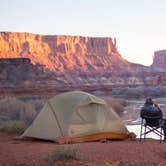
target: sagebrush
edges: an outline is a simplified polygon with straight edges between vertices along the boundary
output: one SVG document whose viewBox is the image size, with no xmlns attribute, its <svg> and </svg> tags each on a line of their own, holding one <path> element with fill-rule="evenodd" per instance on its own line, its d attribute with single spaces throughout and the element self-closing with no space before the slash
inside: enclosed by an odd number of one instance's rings
<svg viewBox="0 0 166 166">
<path fill-rule="evenodd" d="M 50 163 L 54 163 L 55 161 L 68 160 L 87 160 L 87 157 L 84 156 L 84 157 L 81 155 L 79 151 L 77 146 L 72 144 L 73 145 L 61 145 L 57 146 L 55 150 L 48 156 L 48 160 Z"/>
<path fill-rule="evenodd" d="M 35 109 L 35 108 L 31 103 L 25 102 L 15 97 L 10 97 L 12 98 L 6 97 L 8 98 L 1 99 L 0 102 L 0 123 L 6 119 L 8 121 L 22 121 L 26 123 L 26 124 L 30 124 L 34 118 L 36 116 L 37 112 Z"/>
<path fill-rule="evenodd" d="M 27 127 L 27 126 L 24 122 L 20 121 L 10 121 L 8 122 L 7 122 L 1 125 L 0 130 L 2 132 L 8 133 L 11 134 L 22 134 L 25 130 Z"/>
<path fill-rule="evenodd" d="M 121 116 L 124 110 L 124 108 L 127 104 L 127 101 L 125 99 L 121 98 L 107 98 L 109 97 L 105 98 L 106 101 L 109 107 L 113 108 L 116 113 Z"/>
</svg>

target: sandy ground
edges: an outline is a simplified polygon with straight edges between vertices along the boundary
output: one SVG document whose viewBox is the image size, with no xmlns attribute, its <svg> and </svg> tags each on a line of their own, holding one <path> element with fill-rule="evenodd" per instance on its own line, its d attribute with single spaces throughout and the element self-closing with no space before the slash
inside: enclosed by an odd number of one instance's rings
<svg viewBox="0 0 166 166">
<path fill-rule="evenodd" d="M 141 166 L 166 166 L 166 142 L 161 143 L 157 140 L 148 139 L 143 142 L 139 142 L 139 140 L 131 141 L 132 140 L 120 141 L 109 141 L 106 143 L 96 142 L 77 144 L 79 148 L 81 154 L 89 160 L 75 161 L 65 161 L 55 162 L 54 164 L 50 164 L 47 159 L 48 154 L 49 154 L 59 146 L 62 146 L 54 143 L 42 141 L 24 141 L 12 140 L 17 135 L 8 135 L 0 132 L 0 166 L 51 166 L 49 165 L 62 166 Z"/>
</svg>

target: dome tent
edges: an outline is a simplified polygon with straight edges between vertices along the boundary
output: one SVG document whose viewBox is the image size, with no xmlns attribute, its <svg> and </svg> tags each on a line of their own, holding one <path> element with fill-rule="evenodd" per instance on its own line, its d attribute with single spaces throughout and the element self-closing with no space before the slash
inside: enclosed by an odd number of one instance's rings
<svg viewBox="0 0 166 166">
<path fill-rule="evenodd" d="M 70 142 L 81 142 L 97 140 L 105 138 L 116 139 L 123 139 L 128 138 L 129 133 L 127 129 L 117 114 L 113 110 L 108 108 L 105 101 L 95 96 L 85 92 L 77 91 L 70 92 L 66 92 L 49 99 L 41 111 L 33 122 L 27 130 L 23 133 L 22 137 L 29 137 L 42 139 L 54 141 L 58 140 L 58 138 L 63 138 L 67 137 L 70 138 Z"/>
</svg>

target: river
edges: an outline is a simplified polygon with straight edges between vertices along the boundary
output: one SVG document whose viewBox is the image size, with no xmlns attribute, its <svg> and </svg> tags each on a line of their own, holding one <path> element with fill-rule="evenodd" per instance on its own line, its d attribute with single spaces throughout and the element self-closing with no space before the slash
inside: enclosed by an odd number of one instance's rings
<svg viewBox="0 0 166 166">
<path fill-rule="evenodd" d="M 126 125 L 127 129 L 131 132 L 134 132 L 136 134 L 137 138 L 140 138 L 140 133 L 141 125 Z M 161 138 L 157 135 L 151 132 L 152 133 L 147 134 L 146 138 L 160 139 Z"/>
<path fill-rule="evenodd" d="M 127 100 L 127 106 L 125 108 L 124 112 L 122 116 L 122 120 L 123 120 L 125 124 L 140 124 L 141 121 L 140 116 L 140 112 L 141 108 L 144 104 L 145 103 L 145 99 L 139 99 L 141 100 L 132 99 L 134 100 L 130 99 L 132 100 Z M 156 98 L 152 100 L 154 101 L 154 102 L 159 104 L 160 107 L 163 113 L 163 118 L 166 118 L 166 98 Z"/>
<path fill-rule="evenodd" d="M 130 132 L 134 132 L 137 136 L 138 139 L 140 136 L 140 130 L 141 128 L 140 123 L 141 123 L 140 114 L 141 107 L 144 105 L 145 99 L 138 100 L 132 99 L 134 100 L 128 100 L 127 103 L 128 103 L 126 107 L 125 108 L 122 118 L 127 127 Z M 159 104 L 159 105 L 162 110 L 163 114 L 163 118 L 166 118 L 166 98 L 157 98 L 153 99 L 154 102 Z M 148 138 L 159 139 L 159 136 L 153 133 L 149 133 L 146 137 Z"/>
</svg>

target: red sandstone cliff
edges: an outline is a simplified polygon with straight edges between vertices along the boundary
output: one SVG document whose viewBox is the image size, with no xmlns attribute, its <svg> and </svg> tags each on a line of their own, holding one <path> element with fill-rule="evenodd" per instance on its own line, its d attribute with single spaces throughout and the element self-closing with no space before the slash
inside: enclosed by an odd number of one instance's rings
<svg viewBox="0 0 166 166">
<path fill-rule="evenodd" d="M 48 68 L 52 70 L 58 71 L 62 73 L 67 69 L 72 70 L 81 70 L 85 72 L 97 71 L 98 72 L 113 67 L 113 64 L 117 64 L 124 65 L 129 63 L 121 57 L 118 52 L 116 46 L 116 40 L 113 44 L 112 38 L 95 38 L 75 36 L 67 36 L 45 35 L 39 35 L 27 33 L 22 33 L 0 32 L 0 58 L 23 57 L 30 58 L 33 64 L 40 63 L 44 65 Z"/>
<path fill-rule="evenodd" d="M 166 85 L 165 74 L 161 73 L 157 73 L 149 67 L 144 67 L 146 66 L 131 63 L 122 58 L 122 56 L 118 53 L 116 45 L 116 40 L 113 42 L 111 38 L 97 38 L 74 36 L 39 35 L 27 33 L 22 33 L 0 32 L 0 58 L 29 58 L 30 60 L 27 65 L 22 61 L 15 59 L 10 65 L 4 61 L 0 62 L 0 87 L 14 87 L 19 85 L 29 87 L 35 87 L 43 86 L 45 89 L 51 87 L 55 88 L 62 87 L 82 87 L 93 89 L 103 89 L 107 90 L 113 87 L 138 86 L 149 86 Z"/>
</svg>

